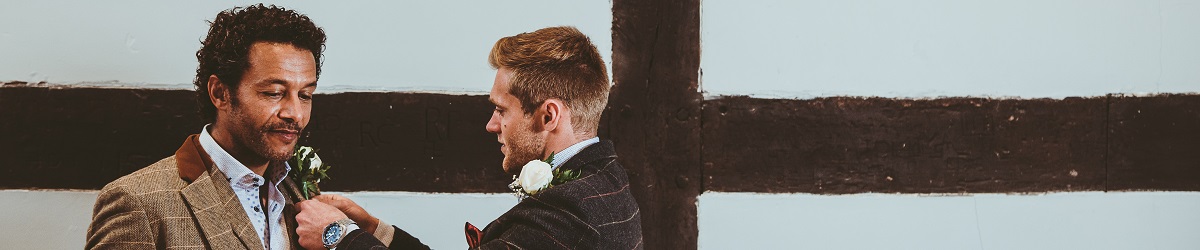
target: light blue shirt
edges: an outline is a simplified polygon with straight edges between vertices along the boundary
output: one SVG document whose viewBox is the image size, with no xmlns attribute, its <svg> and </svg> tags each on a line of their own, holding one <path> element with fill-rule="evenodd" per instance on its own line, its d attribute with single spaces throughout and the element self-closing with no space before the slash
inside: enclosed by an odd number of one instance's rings
<svg viewBox="0 0 1200 250">
<path fill-rule="evenodd" d="M 290 170 L 290 166 L 285 163 L 285 168 L 268 168 L 273 181 L 268 187 L 268 197 L 267 205 L 269 209 L 263 209 L 261 205 L 259 188 L 267 182 L 265 178 L 253 172 L 223 149 L 207 131 L 210 125 L 206 125 L 199 136 L 200 145 L 210 157 L 219 170 L 226 175 L 232 189 L 237 196 L 249 219 L 256 230 L 261 241 L 266 249 L 289 249 L 284 234 L 282 212 L 285 202 L 282 194 L 278 186 Z"/>
<path fill-rule="evenodd" d="M 572 145 L 565 149 L 559 152 L 555 153 L 554 158 L 551 163 L 552 168 L 556 169 L 562 164 L 568 161 L 572 157 L 578 153 L 585 148 L 600 141 L 598 137 L 592 137 L 592 138 L 582 141 Z"/>
</svg>

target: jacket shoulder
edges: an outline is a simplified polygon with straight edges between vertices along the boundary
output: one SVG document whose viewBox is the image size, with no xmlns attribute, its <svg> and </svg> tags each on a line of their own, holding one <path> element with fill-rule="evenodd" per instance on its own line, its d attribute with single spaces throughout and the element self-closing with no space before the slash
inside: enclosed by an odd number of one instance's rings
<svg viewBox="0 0 1200 250">
<path fill-rule="evenodd" d="M 179 177 L 176 161 L 174 156 L 170 156 L 148 166 L 121 177 L 109 183 L 102 188 L 101 192 L 108 190 L 119 189 L 132 194 L 159 191 L 172 188 L 177 189 L 181 189 L 188 184 Z"/>
<path fill-rule="evenodd" d="M 195 239 L 165 235 L 185 235 L 179 228 L 189 228 L 188 224 L 191 220 L 163 220 L 172 217 L 183 217 L 189 215 L 179 192 L 187 185 L 178 175 L 174 157 L 172 156 L 110 182 L 102 188 L 98 194 L 93 210 L 92 222 L 89 226 L 87 239 L 89 248 L 102 245 L 114 248 L 126 247 L 128 243 L 147 244 L 158 244 L 161 237 L 168 237 L 168 246 L 177 239 L 192 243 Z"/>
<path fill-rule="evenodd" d="M 636 201 L 633 197 L 627 175 L 622 166 L 613 159 L 599 161 L 593 164 L 601 164 L 605 166 L 598 166 L 598 171 L 550 188 L 550 189 L 538 196 L 543 200 L 550 203 L 555 203 L 573 208 L 590 222 L 607 222 L 607 215 L 623 214 L 627 216 L 638 209 Z"/>
<path fill-rule="evenodd" d="M 640 208 L 631 192 L 626 174 L 621 166 L 614 159 L 595 162 L 606 166 L 599 166 L 599 171 L 553 187 L 535 197 L 536 202 L 541 202 L 563 214 L 569 214 L 568 218 L 578 219 L 599 234 L 597 238 L 602 248 L 629 248 L 642 240 Z"/>
</svg>

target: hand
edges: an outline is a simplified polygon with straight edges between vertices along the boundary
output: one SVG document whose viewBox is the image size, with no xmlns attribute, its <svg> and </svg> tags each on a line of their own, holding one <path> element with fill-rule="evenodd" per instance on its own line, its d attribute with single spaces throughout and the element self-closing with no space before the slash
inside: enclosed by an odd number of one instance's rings
<svg viewBox="0 0 1200 250">
<path fill-rule="evenodd" d="M 298 241 L 305 249 L 325 249 L 322 238 L 325 227 L 334 222 L 348 217 L 335 207 L 329 205 L 316 200 L 307 200 L 296 204 L 300 212 L 296 217 L 297 225 L 296 231 L 299 237 Z"/>
<path fill-rule="evenodd" d="M 313 199 L 332 206 L 344 213 L 364 230 L 369 234 L 373 235 L 380 222 L 379 219 L 372 216 L 364 209 L 351 200 L 342 196 L 334 194 L 327 194 L 314 197 Z"/>
</svg>

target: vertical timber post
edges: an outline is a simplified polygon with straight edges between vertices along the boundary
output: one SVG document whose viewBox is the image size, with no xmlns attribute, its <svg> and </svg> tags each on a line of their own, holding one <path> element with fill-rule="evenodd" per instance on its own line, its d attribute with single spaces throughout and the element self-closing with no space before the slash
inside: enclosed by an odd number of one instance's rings
<svg viewBox="0 0 1200 250">
<path fill-rule="evenodd" d="M 615 143 L 620 162 L 629 170 L 632 191 L 638 200 L 642 215 L 644 245 L 646 249 L 697 249 L 697 197 L 702 192 L 701 95 L 698 90 L 700 54 L 700 0 L 675 1 L 657 0 L 614 0 L 613 5 L 613 86 L 601 131 Z"/>
</svg>

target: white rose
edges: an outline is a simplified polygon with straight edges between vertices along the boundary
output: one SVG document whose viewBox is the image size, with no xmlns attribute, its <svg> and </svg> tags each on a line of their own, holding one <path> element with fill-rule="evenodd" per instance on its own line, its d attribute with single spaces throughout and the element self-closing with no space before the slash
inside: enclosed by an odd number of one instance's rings
<svg viewBox="0 0 1200 250">
<path fill-rule="evenodd" d="M 551 183 L 553 176 L 551 165 L 545 162 L 538 160 L 533 160 L 526 164 L 521 171 L 517 181 L 519 185 L 523 188 L 526 193 L 533 194 L 546 187 Z"/>
<path fill-rule="evenodd" d="M 317 169 L 321 167 L 322 166 L 322 162 L 318 155 L 313 155 L 313 158 L 310 163 L 309 168 L 310 169 Z"/>
<path fill-rule="evenodd" d="M 302 158 L 307 157 L 308 154 L 312 152 L 313 149 L 310 147 L 305 146 L 301 146 L 298 151 L 297 154 Z"/>
</svg>

